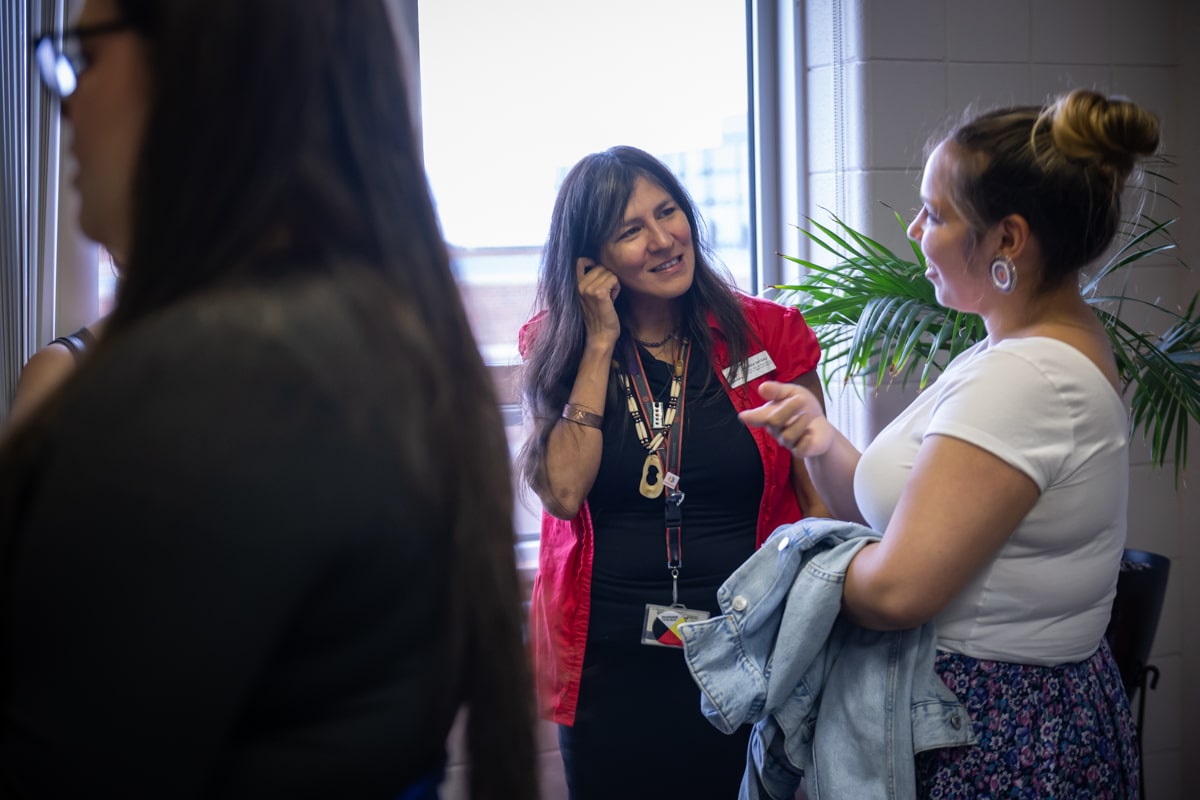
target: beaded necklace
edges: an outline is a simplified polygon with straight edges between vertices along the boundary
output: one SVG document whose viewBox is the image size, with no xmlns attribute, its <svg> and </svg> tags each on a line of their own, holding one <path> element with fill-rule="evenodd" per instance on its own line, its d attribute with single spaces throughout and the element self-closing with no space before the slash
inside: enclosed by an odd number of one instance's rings
<svg viewBox="0 0 1200 800">
<path fill-rule="evenodd" d="M 677 332 L 673 331 L 666 335 L 663 339 L 657 342 L 649 342 L 634 338 L 634 341 L 639 344 L 648 349 L 655 349 L 661 347 L 670 341 L 676 338 Z"/>
<path fill-rule="evenodd" d="M 666 412 L 661 429 L 651 436 L 644 409 L 653 401 L 638 355 L 634 354 L 638 361 L 638 372 L 633 378 L 614 360 L 617 375 L 626 397 L 627 408 L 633 420 L 637 437 L 648 453 L 643 464 L 639 492 L 646 498 L 656 498 L 662 495 L 664 483 L 672 479 L 679 480 L 676 476 L 665 471 L 661 453 L 665 439 L 671 439 L 678 449 L 683 431 L 677 431 L 679 417 L 678 412 L 683 389 L 690 346 L 689 338 L 685 336 L 681 339 L 674 366 Z M 633 381 L 638 383 L 637 389 L 640 396 L 635 396 Z M 673 468 L 678 469 L 678 464 L 671 464 Z"/>
</svg>

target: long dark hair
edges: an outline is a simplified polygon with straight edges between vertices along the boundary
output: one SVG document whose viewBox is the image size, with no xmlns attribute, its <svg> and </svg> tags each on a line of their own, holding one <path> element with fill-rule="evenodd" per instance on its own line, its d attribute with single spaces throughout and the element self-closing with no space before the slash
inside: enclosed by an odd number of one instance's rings
<svg viewBox="0 0 1200 800">
<path fill-rule="evenodd" d="M 1152 113 L 1129 101 L 1105 96 L 1090 90 L 1076 89 L 1043 106 L 1022 106 L 989 111 L 962 123 L 945 137 L 956 155 L 949 196 L 956 209 L 969 224 L 976 240 L 993 224 L 1012 212 L 1024 216 L 1039 244 L 1044 258 L 1043 289 L 1054 289 L 1100 255 L 1113 240 L 1121 220 L 1121 194 L 1140 157 L 1154 153 L 1159 143 L 1159 123 Z"/>
<path fill-rule="evenodd" d="M 698 358 L 711 359 L 713 341 L 708 319 L 711 313 L 727 344 L 730 365 L 742 365 L 751 346 L 751 333 L 741 304 L 727 274 L 719 271 L 706 241 L 703 225 L 691 197 L 666 165 L 647 152 L 631 146 L 618 146 L 584 157 L 568 173 L 559 190 L 541 263 L 535 305 L 545 311 L 526 355 L 520 379 L 523 402 L 535 426 L 517 459 L 521 475 L 528 484 L 538 489 L 546 486 L 542 470 L 549 436 L 568 397 L 585 345 L 585 324 L 577 289 L 576 260 L 581 257 L 598 258 L 601 248 L 619 226 L 638 179 L 643 178 L 662 188 L 678 205 L 688 220 L 695 252 L 695 268 L 692 286 L 680 299 L 681 329 L 692 341 Z M 626 300 L 619 294 L 615 306 L 623 325 L 616 353 L 624 351 L 632 335 L 625 325 Z M 613 407 L 619 391 L 614 373 L 610 376 L 607 406 Z"/>
<path fill-rule="evenodd" d="M 133 0 L 117 0 L 123 18 L 135 23 L 147 46 L 151 84 L 150 110 L 134 182 L 131 246 L 125 257 L 117 303 L 96 354 L 135 333 L 141 322 L 172 305 L 235 285 L 269 287 L 305 274 L 335 276 L 333 291 L 344 294 L 362 321 L 383 386 L 391 387 L 389 363 L 417 364 L 427 381 L 401 390 L 418 393 L 443 446 L 426 453 L 412 441 L 380 442 L 400 449 L 407 470 L 445 475 L 430 503 L 448 511 L 443 535 L 453 542 L 452 584 L 445 591 L 452 667 L 430 661 L 429 692 L 447 694 L 441 706 L 467 705 L 472 798 L 536 798 L 534 713 L 513 547 L 511 471 L 497 397 L 476 346 L 449 265 L 421 162 L 403 57 L 383 0 Z M 0 459 L 5 475 L 18 475 L 54 411 L 51 403 L 7 442 Z M 388 420 L 386 431 L 404 430 L 402 420 Z M 391 414 L 399 416 L 413 405 L 397 403 Z"/>
</svg>

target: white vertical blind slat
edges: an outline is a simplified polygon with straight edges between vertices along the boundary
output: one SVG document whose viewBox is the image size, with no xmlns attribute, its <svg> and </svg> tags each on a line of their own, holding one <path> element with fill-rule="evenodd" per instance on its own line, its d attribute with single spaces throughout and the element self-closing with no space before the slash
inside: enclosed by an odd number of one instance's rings
<svg viewBox="0 0 1200 800">
<path fill-rule="evenodd" d="M 5 5 L 0 13 L 0 101 L 4 121 L 0 128 L 0 155 L 2 170 L 3 217 L 0 226 L 0 421 L 6 418 L 21 367 L 54 326 L 54 311 L 58 186 L 59 134 L 58 108 L 41 88 L 30 50 L 33 34 L 62 25 L 65 0 L 28 0 Z"/>
</svg>

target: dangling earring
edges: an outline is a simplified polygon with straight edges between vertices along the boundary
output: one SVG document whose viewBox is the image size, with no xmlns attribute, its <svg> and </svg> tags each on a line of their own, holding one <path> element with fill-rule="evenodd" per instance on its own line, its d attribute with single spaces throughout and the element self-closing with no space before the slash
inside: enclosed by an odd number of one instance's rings
<svg viewBox="0 0 1200 800">
<path fill-rule="evenodd" d="M 1002 293 L 1009 294 L 1014 290 L 1017 280 L 1017 273 L 1015 265 L 1011 258 L 1004 254 L 998 254 L 993 259 L 990 266 L 990 274 L 994 287 Z"/>
</svg>

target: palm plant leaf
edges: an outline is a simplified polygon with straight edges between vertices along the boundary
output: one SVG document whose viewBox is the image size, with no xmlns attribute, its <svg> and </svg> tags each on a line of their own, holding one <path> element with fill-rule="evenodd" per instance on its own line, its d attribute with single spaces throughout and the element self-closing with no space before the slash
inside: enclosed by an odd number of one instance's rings
<svg viewBox="0 0 1200 800">
<path fill-rule="evenodd" d="M 831 214 L 832 225 L 824 225 L 809 217 L 800 232 L 820 250 L 837 259 L 831 267 L 784 254 L 783 258 L 804 268 L 804 277 L 798 284 L 777 286 L 776 301 L 797 306 L 812 326 L 825 353 L 823 368 L 827 387 L 839 373 L 847 383 L 860 376 L 873 375 L 878 383 L 899 378 L 904 385 L 916 374 L 918 389 L 924 389 L 955 357 L 987 335 L 979 316 L 950 310 L 937 303 L 933 285 L 924 275 L 924 257 L 916 243 L 911 243 L 914 260 L 906 260 Z M 1162 466 L 1170 454 L 1178 482 L 1186 467 L 1189 424 L 1200 419 L 1200 314 L 1195 296 L 1184 312 L 1124 294 L 1098 294 L 1103 281 L 1153 255 L 1164 254 L 1176 247 L 1168 232 L 1175 218 L 1159 221 L 1144 216 L 1131 226 L 1131 232 L 1114 253 L 1080 289 L 1103 323 L 1112 343 L 1123 387 L 1129 398 L 1131 432 L 1141 431 L 1150 444 L 1153 464 Z M 1128 305 L 1151 309 L 1164 326 L 1160 333 L 1140 331 L 1122 319 L 1121 313 Z M 905 221 L 895 214 L 902 229 Z"/>
<path fill-rule="evenodd" d="M 1152 255 L 1174 249 L 1175 243 L 1170 240 L 1147 244 L 1155 238 L 1165 235 L 1167 228 L 1177 221 L 1173 218 L 1162 222 L 1148 220 L 1151 224 L 1142 227 L 1140 232 L 1130 237 L 1098 271 L 1095 276 L 1086 281 L 1081 287 L 1081 292 L 1086 296 L 1092 296 L 1098 289 L 1100 282 L 1117 270 L 1127 267 Z"/>
</svg>

